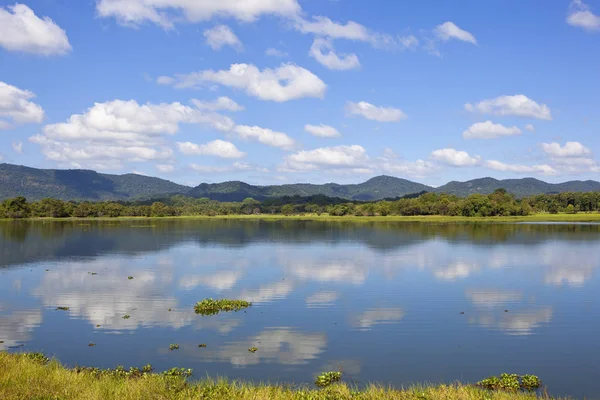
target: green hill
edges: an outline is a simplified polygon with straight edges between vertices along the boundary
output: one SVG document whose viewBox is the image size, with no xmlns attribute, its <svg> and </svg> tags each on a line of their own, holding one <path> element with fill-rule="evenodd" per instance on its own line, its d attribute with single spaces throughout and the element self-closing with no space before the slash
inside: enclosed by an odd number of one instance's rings
<svg viewBox="0 0 600 400">
<path fill-rule="evenodd" d="M 379 200 L 385 198 L 393 198 L 424 191 L 432 191 L 432 187 L 403 179 L 387 176 L 378 176 L 363 183 L 344 185 L 330 183 L 321 185 L 309 184 L 293 184 L 273 186 L 254 186 L 238 181 L 213 184 L 202 184 L 191 190 L 188 195 L 195 197 L 207 197 L 215 200 L 226 201 L 240 201 L 246 198 L 251 197 L 257 200 L 287 196 L 309 196 L 320 195 L 355 200 Z"/>
<path fill-rule="evenodd" d="M 130 200 L 163 196 L 167 194 L 186 193 L 191 188 L 161 179 L 134 174 L 116 175 L 102 174 L 89 170 L 66 170 L 38 169 L 8 164 L 0 164 L 0 199 L 23 196 L 32 201 L 49 197 L 64 200 Z"/>
<path fill-rule="evenodd" d="M 487 177 L 463 182 L 452 181 L 438 188 L 434 189 L 435 192 L 452 194 L 463 197 L 467 196 L 474 193 L 487 194 L 492 193 L 495 189 L 503 188 L 518 197 L 522 197 L 540 194 L 546 194 L 570 192 L 585 192 L 600 191 L 600 183 L 595 181 L 572 181 L 556 184 L 549 183 L 533 178 L 513 179 L 499 180 Z"/>
<path fill-rule="evenodd" d="M 64 200 L 139 200 L 166 197 L 177 193 L 198 198 L 206 197 L 214 200 L 225 201 L 241 201 L 249 197 L 259 200 L 274 199 L 286 196 L 300 196 L 305 197 L 321 195 L 333 198 L 366 201 L 401 197 L 423 192 L 449 193 L 464 197 L 474 193 L 488 194 L 499 188 L 503 188 L 519 197 L 540 194 L 600 191 L 600 183 L 593 181 L 572 181 L 554 184 L 531 178 L 499 180 L 490 177 L 461 182 L 454 181 L 437 188 L 404 179 L 388 176 L 378 176 L 359 184 L 343 184 L 329 183 L 320 185 L 304 183 L 267 186 L 257 186 L 238 181 L 234 181 L 212 184 L 204 183 L 193 188 L 157 178 L 134 174 L 116 175 L 102 174 L 89 170 L 70 170 L 38 169 L 8 164 L 0 164 L 0 200 L 18 196 L 23 196 L 33 201 L 48 197 Z"/>
</svg>

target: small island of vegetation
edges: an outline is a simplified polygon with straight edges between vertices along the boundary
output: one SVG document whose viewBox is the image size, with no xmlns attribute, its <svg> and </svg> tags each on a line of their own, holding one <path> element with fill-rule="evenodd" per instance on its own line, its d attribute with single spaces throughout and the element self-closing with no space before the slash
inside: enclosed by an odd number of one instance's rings
<svg viewBox="0 0 600 400">
<path fill-rule="evenodd" d="M 197 314 L 204 315 L 215 315 L 221 312 L 228 312 L 232 311 L 236 312 L 249 307 L 252 305 L 251 303 L 243 300 L 234 300 L 224 299 L 216 300 L 209 298 L 195 304 L 194 309 Z"/>
</svg>

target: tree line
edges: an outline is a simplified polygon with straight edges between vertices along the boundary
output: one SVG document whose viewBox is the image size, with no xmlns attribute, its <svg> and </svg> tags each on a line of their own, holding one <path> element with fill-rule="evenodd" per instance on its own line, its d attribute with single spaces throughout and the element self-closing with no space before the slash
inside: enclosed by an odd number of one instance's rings
<svg viewBox="0 0 600 400">
<path fill-rule="evenodd" d="M 247 214 L 281 214 L 286 215 L 309 214 L 326 214 L 334 216 L 386 216 L 390 215 L 407 216 L 433 215 L 475 217 L 506 216 L 522 216 L 538 213 L 561 213 L 600 212 L 600 192 L 543 194 L 518 199 L 503 189 L 499 189 L 488 195 L 473 194 L 463 198 L 454 195 L 429 193 L 392 200 L 386 200 L 370 202 L 352 201 L 320 195 L 308 197 L 290 196 L 267 200 L 261 202 L 250 198 L 240 202 L 222 202 L 205 198 L 197 199 L 180 195 L 153 201 L 121 202 L 110 201 L 88 202 L 65 201 L 49 198 L 29 203 L 24 197 L 11 198 L 0 203 L 0 218 L 17 219 L 23 218 L 50 217 L 55 218 L 136 217 L 207 216 Z"/>
</svg>

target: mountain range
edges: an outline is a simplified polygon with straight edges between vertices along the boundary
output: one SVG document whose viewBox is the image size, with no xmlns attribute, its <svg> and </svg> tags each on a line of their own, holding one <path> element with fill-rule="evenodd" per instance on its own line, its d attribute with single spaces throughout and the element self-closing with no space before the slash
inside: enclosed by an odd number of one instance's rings
<svg viewBox="0 0 600 400">
<path fill-rule="evenodd" d="M 463 197 L 475 193 L 488 194 L 499 188 L 503 188 L 519 197 L 551 193 L 600 191 L 600 182 L 592 181 L 571 181 L 557 184 L 553 184 L 532 178 L 498 180 L 493 178 L 482 178 L 463 182 L 453 181 L 436 188 L 408 180 L 389 176 L 377 176 L 363 183 L 342 185 L 333 183 L 319 185 L 306 183 L 265 186 L 257 186 L 238 181 L 211 184 L 203 183 L 195 187 L 180 185 L 163 179 L 136 174 L 127 174 L 121 175 L 103 174 L 90 170 L 67 170 L 39 169 L 9 164 L 0 164 L 0 200 L 18 196 L 23 196 L 32 201 L 49 197 L 64 200 L 88 200 L 92 201 L 111 200 L 139 200 L 166 197 L 177 194 L 199 198 L 204 197 L 221 201 L 240 201 L 249 197 L 259 200 L 297 195 L 302 196 L 322 195 L 353 200 L 379 200 L 387 198 L 395 198 L 423 192 L 447 193 Z"/>
</svg>

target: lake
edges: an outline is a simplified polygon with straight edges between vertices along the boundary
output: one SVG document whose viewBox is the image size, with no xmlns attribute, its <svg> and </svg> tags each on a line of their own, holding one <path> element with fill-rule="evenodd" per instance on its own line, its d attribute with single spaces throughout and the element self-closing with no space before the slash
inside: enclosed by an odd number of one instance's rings
<svg viewBox="0 0 600 400">
<path fill-rule="evenodd" d="M 318 372 L 340 369 L 347 380 L 359 385 L 374 381 L 397 386 L 423 382 L 473 382 L 503 372 L 539 375 L 553 394 L 592 398 L 599 393 L 600 329 L 600 224 L 444 224 L 381 222 L 374 223 L 181 219 L 171 220 L 28 222 L 0 222 L 0 342 L 0 350 L 45 352 L 68 364 L 105 367 L 153 365 L 157 370 L 179 367 L 193 368 L 195 377 L 214 376 L 273 382 L 311 383 Z M 203 317 L 194 313 L 193 305 L 206 297 L 244 299 L 254 303 L 245 311 Z M 169 345 L 177 343 L 181 349 L 170 352 Z M 256 354 L 247 350 L 256 345 Z"/>
</svg>

